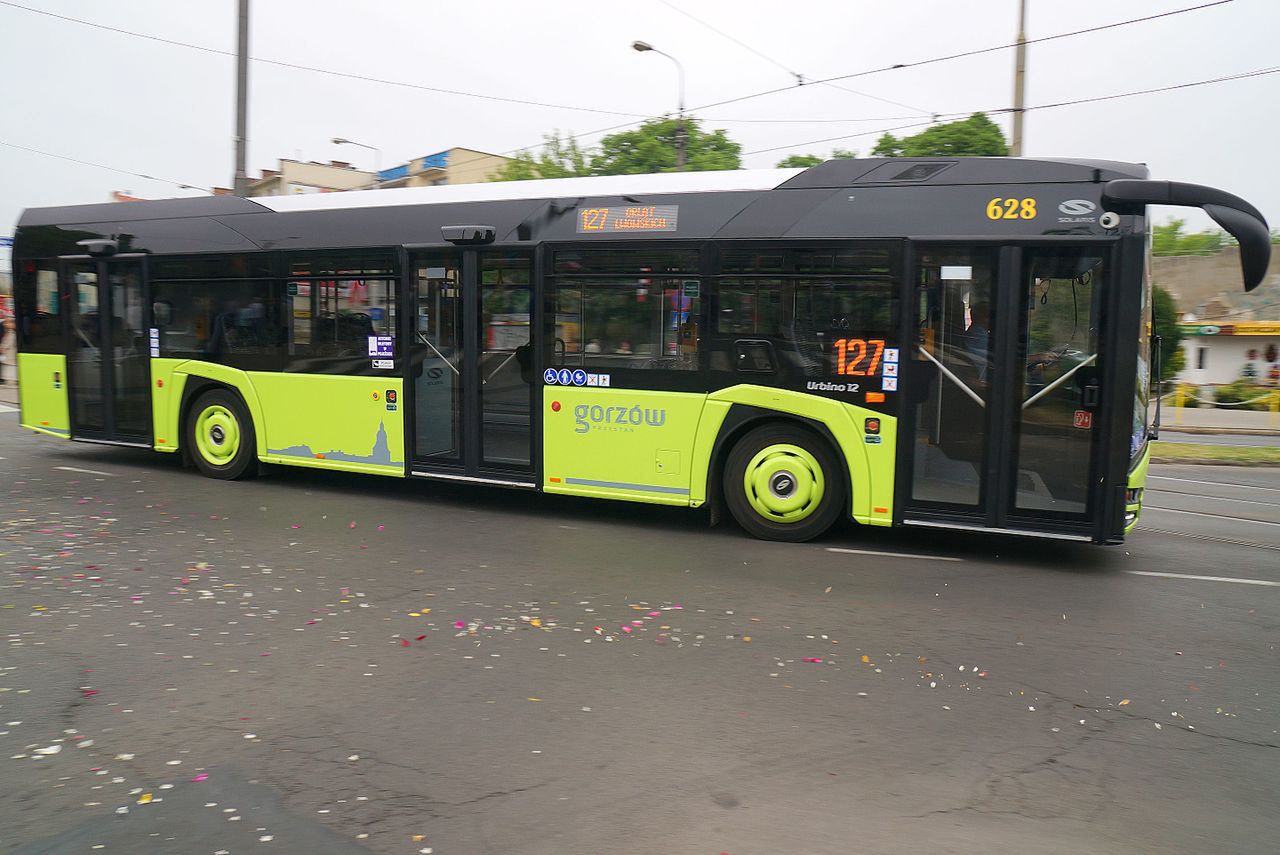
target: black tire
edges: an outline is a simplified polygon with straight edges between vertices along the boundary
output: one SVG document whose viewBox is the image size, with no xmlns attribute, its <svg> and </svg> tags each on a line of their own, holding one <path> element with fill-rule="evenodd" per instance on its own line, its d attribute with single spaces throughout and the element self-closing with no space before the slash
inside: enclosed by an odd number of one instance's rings
<svg viewBox="0 0 1280 855">
<path fill-rule="evenodd" d="M 725 502 L 736 521 L 747 533 L 764 540 L 799 542 L 811 540 L 826 532 L 839 517 L 845 506 L 845 476 L 837 457 L 826 440 L 813 431 L 797 425 L 770 423 L 751 429 L 734 444 L 726 460 L 722 487 Z"/>
<path fill-rule="evenodd" d="M 215 388 L 200 394 L 193 403 L 185 420 L 183 437 L 189 456 L 201 474 L 215 479 L 232 480 L 253 477 L 258 471 L 255 434 L 252 419 L 239 395 L 227 389 Z"/>
</svg>

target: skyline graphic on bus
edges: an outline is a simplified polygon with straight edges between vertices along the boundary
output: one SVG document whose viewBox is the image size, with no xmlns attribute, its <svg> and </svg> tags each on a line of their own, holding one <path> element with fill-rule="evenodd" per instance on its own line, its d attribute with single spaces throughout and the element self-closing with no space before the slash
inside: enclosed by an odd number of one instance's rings
<svg viewBox="0 0 1280 855">
<path fill-rule="evenodd" d="M 318 459 L 381 465 L 401 465 L 404 461 L 392 459 L 388 437 L 384 422 L 380 421 L 377 435 L 370 454 L 366 456 L 353 454 L 340 450 L 332 450 L 316 454 L 309 445 L 295 445 L 280 449 L 268 449 L 268 454 Z"/>
</svg>

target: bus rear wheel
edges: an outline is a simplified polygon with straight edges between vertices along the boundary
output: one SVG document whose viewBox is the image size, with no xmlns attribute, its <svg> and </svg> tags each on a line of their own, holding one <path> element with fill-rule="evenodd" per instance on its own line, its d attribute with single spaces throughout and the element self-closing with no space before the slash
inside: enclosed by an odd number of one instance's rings
<svg viewBox="0 0 1280 855">
<path fill-rule="evenodd" d="M 217 479 L 232 480 L 253 476 L 257 470 L 256 444 L 252 421 L 239 397 L 228 389 L 214 389 L 201 394 L 192 405 L 186 420 L 186 441 L 190 456 L 201 474 Z"/>
<path fill-rule="evenodd" d="M 752 429 L 734 445 L 726 460 L 723 483 L 725 501 L 735 519 L 744 530 L 759 539 L 794 542 L 808 541 L 826 532 L 839 516 L 844 505 L 844 481 L 836 456 L 826 441 L 808 429 L 784 424 L 769 424 Z"/>
</svg>

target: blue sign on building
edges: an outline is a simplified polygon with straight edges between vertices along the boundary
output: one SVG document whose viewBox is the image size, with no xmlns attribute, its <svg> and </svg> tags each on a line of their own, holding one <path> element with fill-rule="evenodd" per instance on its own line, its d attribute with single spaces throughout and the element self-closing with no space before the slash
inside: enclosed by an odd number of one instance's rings
<svg viewBox="0 0 1280 855">
<path fill-rule="evenodd" d="M 421 157 L 421 170 L 432 169 L 442 169 L 447 168 L 448 156 L 449 152 L 445 151 Z"/>
<path fill-rule="evenodd" d="M 389 181 L 407 176 L 409 172 L 408 164 L 402 164 L 402 165 L 379 171 L 377 177 L 379 181 Z"/>
</svg>

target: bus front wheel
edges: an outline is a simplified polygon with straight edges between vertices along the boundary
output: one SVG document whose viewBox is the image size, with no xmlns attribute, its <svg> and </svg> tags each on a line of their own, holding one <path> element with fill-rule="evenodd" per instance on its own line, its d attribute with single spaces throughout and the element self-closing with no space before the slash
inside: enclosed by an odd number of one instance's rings
<svg viewBox="0 0 1280 855">
<path fill-rule="evenodd" d="M 751 430 L 734 445 L 726 460 L 723 483 L 725 501 L 737 522 L 750 534 L 761 539 L 794 542 L 811 540 L 828 530 L 838 517 L 844 505 L 844 481 L 836 456 L 824 439 L 808 429 L 784 424 L 767 424 Z"/>
<path fill-rule="evenodd" d="M 257 472 L 256 445 L 252 420 L 239 397 L 227 389 L 213 389 L 200 395 L 190 409 L 186 422 L 186 441 L 190 456 L 201 474 L 217 479 L 232 480 L 251 476 Z"/>
</svg>

